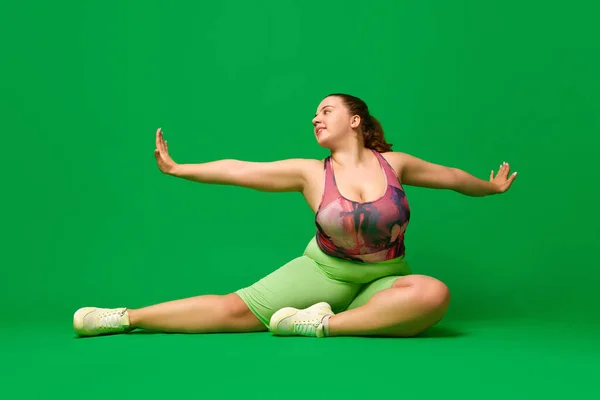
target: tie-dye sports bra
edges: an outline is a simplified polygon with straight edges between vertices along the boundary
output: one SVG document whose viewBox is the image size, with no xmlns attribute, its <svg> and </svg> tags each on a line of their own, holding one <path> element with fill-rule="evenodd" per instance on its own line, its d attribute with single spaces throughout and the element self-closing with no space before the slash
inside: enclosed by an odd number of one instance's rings
<svg viewBox="0 0 600 400">
<path fill-rule="evenodd" d="M 396 174 L 385 158 L 378 152 L 373 150 L 386 177 L 386 190 L 382 197 L 374 201 L 368 202 L 358 202 L 347 199 L 339 192 L 331 162 L 331 157 L 326 158 L 324 164 L 325 184 L 322 199 L 316 214 L 315 219 L 317 228 L 316 239 L 318 245 L 322 251 L 329 255 L 344 259 L 361 262 L 377 262 L 389 260 L 404 255 L 405 249 L 404 236 L 410 217 L 410 210 L 404 190 Z"/>
</svg>

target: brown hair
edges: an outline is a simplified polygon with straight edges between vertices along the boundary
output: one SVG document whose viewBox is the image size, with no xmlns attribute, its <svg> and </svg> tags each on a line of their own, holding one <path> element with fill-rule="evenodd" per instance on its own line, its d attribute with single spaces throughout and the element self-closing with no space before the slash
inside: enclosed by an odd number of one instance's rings
<svg viewBox="0 0 600 400">
<path fill-rule="evenodd" d="M 360 127 L 365 147 L 380 152 L 386 152 L 392 150 L 392 144 L 386 142 L 383 129 L 378 120 L 370 114 L 368 107 L 364 101 L 352 95 L 340 93 L 336 93 L 330 94 L 327 97 L 333 96 L 340 97 L 347 108 L 348 108 L 351 115 L 358 115 L 361 119 Z"/>
</svg>

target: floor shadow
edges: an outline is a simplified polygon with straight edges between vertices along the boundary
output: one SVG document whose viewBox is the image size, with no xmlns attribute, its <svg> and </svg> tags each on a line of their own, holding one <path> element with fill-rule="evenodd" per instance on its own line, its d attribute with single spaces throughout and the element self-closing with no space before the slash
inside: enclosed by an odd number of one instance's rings
<svg viewBox="0 0 600 400">
<path fill-rule="evenodd" d="M 464 337 L 470 334 L 465 330 L 460 329 L 447 325 L 442 326 L 434 326 L 423 332 L 414 336 L 402 337 L 403 340 L 412 339 L 412 340 L 419 339 L 434 339 L 451 338 L 455 338 Z M 362 338 L 371 339 L 393 339 L 398 340 L 398 338 L 394 336 L 376 336 L 365 336 Z"/>
<path fill-rule="evenodd" d="M 172 333 L 154 331 L 144 330 L 139 330 L 137 329 L 130 332 L 124 333 L 113 333 L 103 334 L 92 336 L 79 336 L 75 335 L 74 338 L 77 339 L 85 339 L 97 337 L 108 337 L 112 336 L 129 335 L 147 335 L 158 334 L 163 335 L 170 334 Z"/>
<path fill-rule="evenodd" d="M 173 334 L 175 333 L 165 332 L 155 331 L 139 329 L 137 329 L 133 331 L 128 333 L 130 335 L 154 335 L 158 334 L 163 335 Z"/>
<path fill-rule="evenodd" d="M 246 335 L 253 334 L 263 334 L 267 331 L 245 332 L 210 332 L 194 333 L 172 332 L 167 332 L 144 330 L 135 330 L 126 334 L 131 335 L 151 335 L 155 334 L 166 335 L 242 335 L 242 334 Z"/>
<path fill-rule="evenodd" d="M 456 338 L 468 335 L 468 333 L 464 330 L 460 330 L 456 327 L 452 327 L 448 325 L 442 326 L 434 326 L 420 334 L 409 338 L 419 339 L 432 338 Z M 129 332 L 125 335 L 176 335 L 182 333 L 176 333 L 155 331 L 138 329 Z M 99 336 L 110 336 L 121 335 L 123 334 L 107 334 Z M 75 339 L 85 339 L 89 337 L 81 337 L 75 336 Z M 254 332 L 250 332 L 247 334 L 254 333 Z M 265 333 L 263 332 L 256 332 L 257 333 Z"/>
</svg>

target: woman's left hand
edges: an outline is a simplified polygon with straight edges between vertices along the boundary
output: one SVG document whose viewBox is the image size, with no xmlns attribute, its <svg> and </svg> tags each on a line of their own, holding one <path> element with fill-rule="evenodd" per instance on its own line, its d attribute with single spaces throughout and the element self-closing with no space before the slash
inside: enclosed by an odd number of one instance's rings
<svg viewBox="0 0 600 400">
<path fill-rule="evenodd" d="M 494 178 L 494 172 L 492 169 L 490 176 L 490 181 L 498 193 L 504 193 L 509 189 L 516 177 L 517 173 L 515 172 L 509 176 L 510 168 L 509 163 L 504 162 L 500 166 L 498 172 Z"/>
</svg>

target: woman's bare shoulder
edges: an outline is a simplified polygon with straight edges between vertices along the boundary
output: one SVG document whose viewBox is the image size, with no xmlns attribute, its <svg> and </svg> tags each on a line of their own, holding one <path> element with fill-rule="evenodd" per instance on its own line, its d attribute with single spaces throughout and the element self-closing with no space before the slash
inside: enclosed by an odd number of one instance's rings
<svg viewBox="0 0 600 400">
<path fill-rule="evenodd" d="M 292 159 L 287 159 L 280 162 L 282 168 L 296 170 L 301 171 L 302 174 L 307 182 L 318 180 L 321 178 L 324 167 L 324 159 L 302 158 L 290 158 Z"/>
<path fill-rule="evenodd" d="M 305 159 L 307 167 L 312 169 L 319 170 L 323 170 L 324 166 L 324 159 Z"/>
<path fill-rule="evenodd" d="M 387 152 L 380 153 L 386 160 L 394 170 L 399 175 L 402 169 L 402 166 L 409 155 L 406 153 L 400 152 L 391 151 Z"/>
</svg>

